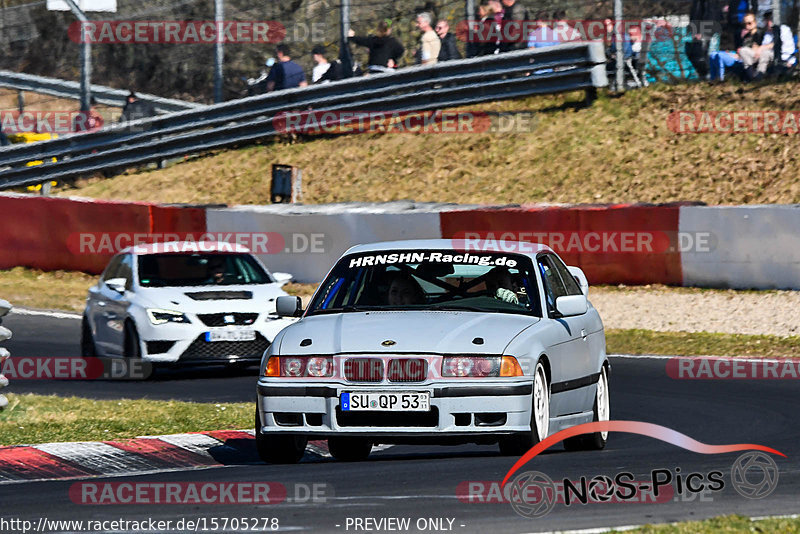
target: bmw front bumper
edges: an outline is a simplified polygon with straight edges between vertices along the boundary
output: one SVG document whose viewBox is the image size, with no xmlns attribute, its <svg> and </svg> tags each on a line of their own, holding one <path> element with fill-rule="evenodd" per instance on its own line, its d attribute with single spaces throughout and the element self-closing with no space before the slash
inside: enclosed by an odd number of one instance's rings
<svg viewBox="0 0 800 534">
<path fill-rule="evenodd" d="M 404 436 L 432 437 L 437 436 L 490 436 L 530 431 L 532 400 L 532 380 L 528 377 L 513 379 L 430 380 L 420 384 L 370 384 L 366 386 L 357 384 L 313 381 L 293 381 L 289 383 L 284 379 L 270 379 L 262 377 L 257 384 L 258 408 L 262 433 L 299 434 L 322 438 L 337 435 L 397 437 Z M 339 403 L 342 392 L 371 392 L 429 392 L 431 408 L 429 412 L 342 411 Z"/>
</svg>

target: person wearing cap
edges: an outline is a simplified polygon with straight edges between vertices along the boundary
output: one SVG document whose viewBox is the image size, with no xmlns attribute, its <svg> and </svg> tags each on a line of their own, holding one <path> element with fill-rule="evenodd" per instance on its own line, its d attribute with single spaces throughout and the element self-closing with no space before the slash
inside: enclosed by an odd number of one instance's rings
<svg viewBox="0 0 800 534">
<path fill-rule="evenodd" d="M 387 19 L 379 22 L 376 30 L 375 35 L 363 36 L 356 35 L 355 31 L 351 29 L 348 34 L 350 39 L 357 45 L 366 47 L 369 51 L 368 62 L 368 72 L 373 73 L 387 72 L 393 70 L 397 65 L 405 50 L 403 46 L 398 40 L 391 36 L 391 20 Z"/>
<path fill-rule="evenodd" d="M 332 63 L 327 60 L 326 55 L 325 47 L 319 45 L 312 48 L 312 58 L 315 63 L 312 72 L 312 84 L 319 84 L 342 79 L 342 69 L 341 62 L 335 61 Z"/>
</svg>

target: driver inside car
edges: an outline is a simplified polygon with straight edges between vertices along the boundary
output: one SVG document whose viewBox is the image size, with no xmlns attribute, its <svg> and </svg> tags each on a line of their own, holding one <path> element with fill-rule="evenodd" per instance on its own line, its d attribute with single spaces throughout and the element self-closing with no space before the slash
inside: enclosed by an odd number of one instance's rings
<svg viewBox="0 0 800 534">
<path fill-rule="evenodd" d="M 485 277 L 485 284 L 490 294 L 496 298 L 505 302 L 516 305 L 520 305 L 518 296 L 516 294 L 511 276 L 507 269 L 496 267 L 488 272 Z"/>
<path fill-rule="evenodd" d="M 224 283 L 226 276 L 226 272 L 225 259 L 220 257 L 214 257 L 209 259 L 207 267 L 207 278 L 206 283 L 220 284 Z"/>
<path fill-rule="evenodd" d="M 410 275 L 404 274 L 397 274 L 392 278 L 387 295 L 387 304 L 391 306 L 414 305 L 425 304 L 425 299 L 424 292 L 420 286 Z"/>
</svg>

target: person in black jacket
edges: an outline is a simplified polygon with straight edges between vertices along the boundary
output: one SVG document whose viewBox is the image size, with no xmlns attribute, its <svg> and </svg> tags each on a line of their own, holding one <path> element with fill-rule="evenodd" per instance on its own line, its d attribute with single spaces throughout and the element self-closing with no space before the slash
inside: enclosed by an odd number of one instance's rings
<svg viewBox="0 0 800 534">
<path fill-rule="evenodd" d="M 503 12 L 503 16 L 502 23 L 505 28 L 504 35 L 507 34 L 509 38 L 513 38 L 513 40 L 505 39 L 500 42 L 500 52 L 504 52 L 524 48 L 527 46 L 527 37 L 523 31 L 524 22 L 530 18 L 527 9 L 521 4 L 519 0 L 502 0 Z"/>
<path fill-rule="evenodd" d="M 398 40 L 391 36 L 391 27 L 389 21 L 381 21 L 378 25 L 377 30 L 375 35 L 365 36 L 357 36 L 351 28 L 349 35 L 350 39 L 357 45 L 367 47 L 369 51 L 368 64 L 368 71 L 373 73 L 384 72 L 394 69 L 397 65 L 405 50 Z"/>
<path fill-rule="evenodd" d="M 438 21 L 434 29 L 441 41 L 441 46 L 438 58 L 439 62 L 443 61 L 459 59 L 462 57 L 456 46 L 456 37 L 451 33 L 449 33 L 449 25 L 448 21 L 443 19 Z"/>
<path fill-rule="evenodd" d="M 138 97 L 132 90 L 126 98 L 126 103 L 122 110 L 120 121 L 123 122 L 134 121 L 134 120 L 156 116 L 156 111 L 153 105 L 149 102 L 141 100 Z"/>
</svg>

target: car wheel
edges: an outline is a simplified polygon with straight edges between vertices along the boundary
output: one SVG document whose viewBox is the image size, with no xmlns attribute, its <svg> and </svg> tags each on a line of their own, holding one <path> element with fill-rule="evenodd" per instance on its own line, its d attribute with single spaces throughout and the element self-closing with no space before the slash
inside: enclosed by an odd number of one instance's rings
<svg viewBox="0 0 800 534">
<path fill-rule="evenodd" d="M 499 443 L 501 454 L 506 455 L 521 455 L 547 437 L 549 430 L 549 414 L 550 389 L 543 363 L 539 362 L 535 368 L 532 401 L 531 424 L 530 432 L 505 437 L 501 439 Z"/>
<path fill-rule="evenodd" d="M 97 357 L 96 347 L 90 325 L 85 315 L 82 319 L 81 338 L 81 353 L 82 357 Z"/>
<path fill-rule="evenodd" d="M 328 445 L 329 451 L 334 458 L 340 461 L 353 462 L 366 460 L 371 452 L 372 448 L 372 442 L 367 439 L 358 437 L 333 437 L 328 439 Z"/>
<path fill-rule="evenodd" d="M 609 384 L 607 370 L 603 365 L 597 384 L 597 388 L 593 408 L 593 422 L 602 421 L 608 421 L 610 416 L 610 401 Z M 564 440 L 564 445 L 565 449 L 570 451 L 581 450 L 600 450 L 604 448 L 607 442 L 608 432 L 598 432 L 576 436 Z"/>
<path fill-rule="evenodd" d="M 141 350 L 140 339 L 134 323 L 131 321 L 126 321 L 124 331 L 124 340 L 123 355 L 127 358 L 141 358 Z"/>
<path fill-rule="evenodd" d="M 260 430 L 261 424 L 257 408 L 256 410 L 255 417 L 255 434 L 257 451 L 261 460 L 267 463 L 278 464 L 292 464 L 296 463 L 303 457 L 307 443 L 307 437 L 303 436 L 287 435 L 265 435 Z"/>
</svg>

